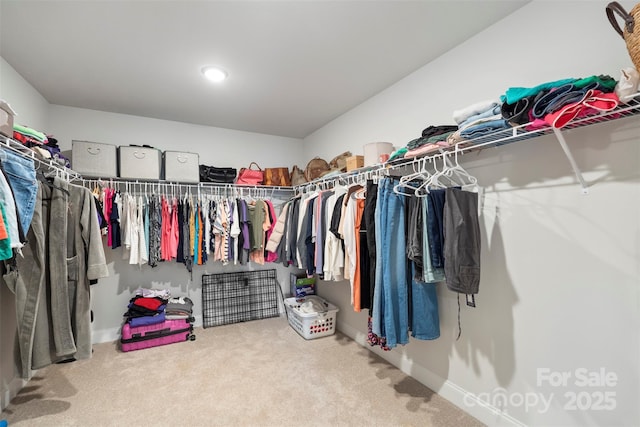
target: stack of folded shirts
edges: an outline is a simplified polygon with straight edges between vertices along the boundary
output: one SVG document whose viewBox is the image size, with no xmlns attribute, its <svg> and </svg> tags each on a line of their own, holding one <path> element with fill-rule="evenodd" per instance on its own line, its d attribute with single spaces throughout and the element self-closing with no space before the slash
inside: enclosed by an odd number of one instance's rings
<svg viewBox="0 0 640 427">
<path fill-rule="evenodd" d="M 401 155 L 406 158 L 418 157 L 438 150 L 449 146 L 447 139 L 452 133 L 458 129 L 458 126 L 452 125 L 440 125 L 436 126 L 430 126 L 423 130 L 421 137 L 415 139 L 409 142 L 406 146 L 406 151 Z"/>
<path fill-rule="evenodd" d="M 170 298 L 167 303 L 165 310 L 165 319 L 189 319 L 192 317 L 193 307 L 193 302 L 187 297 L 177 297 L 175 298 Z"/>
<path fill-rule="evenodd" d="M 22 143 L 28 146 L 46 144 L 48 140 L 45 134 L 29 127 L 14 123 L 13 128 L 13 139 Z"/>
<path fill-rule="evenodd" d="M 614 109 L 618 104 L 618 97 L 613 93 L 616 86 L 616 80 L 607 75 L 595 75 L 580 79 L 570 78 L 543 83 L 531 88 L 514 87 L 507 90 L 505 94 L 500 97 L 503 102 L 501 110 L 502 116 L 513 126 L 526 125 L 525 129 L 531 131 L 550 126 L 561 128 L 574 119 Z M 556 119 L 558 115 L 562 116 L 560 120 Z"/>
<path fill-rule="evenodd" d="M 512 126 L 503 117 L 501 111 L 502 101 L 489 99 L 491 100 L 481 101 L 459 110 L 454 111 L 453 116 L 454 121 L 458 124 L 459 130 L 450 137 L 449 142 L 454 144 L 463 140 L 470 140 L 479 138 L 488 135 L 497 131 L 510 128 Z"/>
<path fill-rule="evenodd" d="M 128 311 L 124 314 L 127 319 L 126 321 L 133 327 L 136 327 L 146 325 L 151 325 L 164 322 L 166 319 L 165 309 L 167 304 L 167 300 L 157 296 L 147 297 L 137 295 L 131 299 L 128 307 Z"/>
</svg>

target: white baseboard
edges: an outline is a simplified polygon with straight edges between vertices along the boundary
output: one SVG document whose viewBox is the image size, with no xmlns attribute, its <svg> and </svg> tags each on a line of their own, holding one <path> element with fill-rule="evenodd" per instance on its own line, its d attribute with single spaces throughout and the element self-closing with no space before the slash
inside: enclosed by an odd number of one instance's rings
<svg viewBox="0 0 640 427">
<path fill-rule="evenodd" d="M 13 380 L 9 383 L 7 387 L 2 390 L 2 394 L 0 396 L 0 410 L 4 410 L 8 406 L 11 401 L 18 393 L 22 388 L 26 386 L 27 381 L 21 378 L 13 378 Z"/>
<path fill-rule="evenodd" d="M 338 325 L 338 330 L 351 338 L 359 344 L 378 355 L 407 374 L 480 421 L 490 426 L 511 427 L 524 427 L 525 425 L 516 419 L 485 402 L 479 401 L 474 394 L 428 370 L 422 366 L 415 364 L 403 358 L 401 352 L 385 351 L 369 346 L 366 342 L 366 334 L 348 325 Z"/>
</svg>

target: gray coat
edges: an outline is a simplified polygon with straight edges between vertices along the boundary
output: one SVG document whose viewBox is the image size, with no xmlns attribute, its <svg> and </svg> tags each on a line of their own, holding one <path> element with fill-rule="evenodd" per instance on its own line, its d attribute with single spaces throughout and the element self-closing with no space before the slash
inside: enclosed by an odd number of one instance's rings
<svg viewBox="0 0 640 427">
<path fill-rule="evenodd" d="M 18 338 L 21 357 L 22 378 L 31 377 L 31 369 L 39 369 L 62 360 L 90 358 L 91 354 L 90 280 L 108 276 L 95 203 L 89 189 L 69 184 L 63 180 L 55 178 L 52 187 L 45 184 L 39 184 L 35 213 L 28 235 L 28 243 L 23 250 L 24 257 L 17 256 L 17 269 L 12 269 L 3 277 L 16 296 Z"/>
</svg>

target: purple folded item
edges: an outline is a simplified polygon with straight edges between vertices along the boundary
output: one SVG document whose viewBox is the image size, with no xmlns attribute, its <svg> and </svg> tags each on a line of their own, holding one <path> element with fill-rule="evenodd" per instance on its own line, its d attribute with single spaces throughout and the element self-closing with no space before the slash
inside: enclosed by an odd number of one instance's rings
<svg viewBox="0 0 640 427">
<path fill-rule="evenodd" d="M 137 317 L 129 319 L 128 323 L 129 323 L 131 327 L 147 326 L 164 322 L 166 319 L 164 311 L 158 314 L 153 316 L 149 316 Z"/>
</svg>

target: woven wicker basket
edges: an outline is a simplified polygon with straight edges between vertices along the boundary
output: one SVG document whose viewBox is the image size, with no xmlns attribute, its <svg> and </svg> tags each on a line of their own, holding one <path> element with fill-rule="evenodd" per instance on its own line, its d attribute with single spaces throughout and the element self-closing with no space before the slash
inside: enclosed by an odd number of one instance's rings
<svg viewBox="0 0 640 427">
<path fill-rule="evenodd" d="M 622 36 L 626 43 L 629 54 L 636 69 L 640 71 L 640 3 L 635 5 L 628 14 L 618 2 L 610 2 L 605 9 L 609 20 L 614 29 Z M 621 29 L 613 13 L 615 13 L 625 20 L 624 30 Z"/>
</svg>

